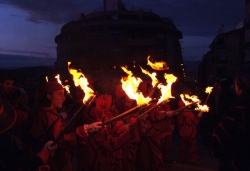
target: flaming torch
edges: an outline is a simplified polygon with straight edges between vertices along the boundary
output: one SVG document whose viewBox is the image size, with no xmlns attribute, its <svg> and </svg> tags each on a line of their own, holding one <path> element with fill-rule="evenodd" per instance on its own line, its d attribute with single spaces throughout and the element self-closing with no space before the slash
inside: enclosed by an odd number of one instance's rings
<svg viewBox="0 0 250 171">
<path fill-rule="evenodd" d="M 60 75 L 58 74 L 54 77 L 56 78 L 58 83 L 62 85 L 62 86 L 66 91 L 68 95 L 72 98 L 73 98 L 70 93 L 69 87 L 71 86 L 67 85 L 63 85 L 60 79 Z"/>
<path fill-rule="evenodd" d="M 190 96 L 188 94 L 182 95 L 184 94 L 180 94 L 180 96 L 182 100 L 185 105 L 185 106 L 182 107 L 174 111 L 176 114 L 181 111 L 192 105 L 196 103 L 199 105 L 200 101 L 197 96 L 194 95 Z M 186 100 L 187 99 L 189 100 Z"/>
<path fill-rule="evenodd" d="M 148 65 L 152 66 L 150 67 L 156 70 L 165 70 L 169 69 L 166 63 L 167 62 L 160 61 L 162 62 L 157 62 L 153 63 L 149 60 L 150 58 L 150 56 L 148 56 L 147 61 L 147 65 Z"/>
<path fill-rule="evenodd" d="M 72 69 L 68 67 L 70 73 L 71 74 L 73 75 L 73 80 L 75 85 L 81 87 L 85 94 L 83 101 L 83 103 L 77 111 L 65 126 L 62 131 L 58 134 L 56 138 L 54 139 L 53 144 L 57 144 L 59 141 L 67 131 L 72 125 L 79 117 L 81 113 L 82 110 L 84 109 L 93 102 L 96 95 L 95 95 L 93 90 L 89 87 L 88 88 L 88 84 L 89 84 L 87 79 L 84 75 L 84 74 L 80 72 L 75 69 Z M 68 62 L 68 66 L 72 63 L 70 62 Z"/>
<path fill-rule="evenodd" d="M 203 114 L 203 112 L 208 112 L 208 108 L 209 109 L 207 105 L 206 104 L 209 98 L 212 91 L 213 87 L 207 87 L 205 91 L 205 93 L 209 94 L 208 95 L 204 103 L 205 104 L 201 106 L 197 106 L 199 107 L 195 110 L 200 110 L 200 111 L 197 116 L 201 117 Z"/>
<path fill-rule="evenodd" d="M 171 87 L 174 82 L 176 82 L 177 78 L 178 77 L 176 77 L 172 74 L 166 74 L 165 72 L 164 77 L 166 79 L 167 85 L 159 84 L 158 87 L 159 88 L 161 92 L 161 96 L 158 100 L 157 104 L 153 106 L 149 109 L 140 115 L 138 118 L 144 118 L 147 113 L 153 110 L 160 105 L 164 103 L 169 101 L 170 98 L 174 98 L 171 93 Z"/>
<path fill-rule="evenodd" d="M 68 69 L 70 73 L 73 77 L 73 79 L 75 86 L 80 86 L 83 91 L 84 91 L 85 95 L 83 100 L 83 104 L 85 104 L 86 105 L 90 99 L 94 97 L 95 95 L 94 96 L 94 91 L 88 86 L 89 84 L 87 79 L 82 72 L 79 71 L 75 69 L 69 68 Z M 68 67 L 71 63 L 72 62 L 68 62 Z"/>
<path fill-rule="evenodd" d="M 123 78 L 121 79 L 122 87 L 125 92 L 130 99 L 132 99 L 136 100 L 137 104 L 138 105 L 133 108 L 131 108 L 131 109 L 108 120 L 103 123 L 102 125 L 106 125 L 117 120 L 122 118 L 130 114 L 136 110 L 141 108 L 147 105 L 151 100 L 150 96 L 145 98 L 141 92 L 138 92 L 138 88 L 142 80 L 139 78 L 134 77 L 132 72 L 128 70 L 124 67 L 121 67 L 126 74 L 127 72 L 128 76 L 125 78 Z"/>
<path fill-rule="evenodd" d="M 206 104 L 209 98 L 212 91 L 213 87 L 207 87 L 205 91 L 205 93 L 209 94 L 208 95 L 204 103 L 205 104 Z"/>
</svg>

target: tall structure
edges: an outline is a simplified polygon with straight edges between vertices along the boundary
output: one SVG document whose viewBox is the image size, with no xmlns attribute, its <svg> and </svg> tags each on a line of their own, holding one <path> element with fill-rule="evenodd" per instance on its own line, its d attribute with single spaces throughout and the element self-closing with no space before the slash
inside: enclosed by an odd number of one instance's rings
<svg viewBox="0 0 250 171">
<path fill-rule="evenodd" d="M 136 10 L 127 10 L 121 0 L 104 0 L 104 5 L 103 10 L 94 12 L 87 15 L 82 14 L 80 18 L 76 21 L 71 21 L 63 26 L 60 34 L 55 37 L 55 41 L 57 44 L 57 61 L 56 66 L 63 79 L 68 75 L 67 64 L 68 60 L 72 62 L 72 67 L 81 69 L 85 73 L 89 74 L 95 78 L 106 80 L 116 75 L 119 75 L 120 67 L 127 65 L 130 69 L 139 68 L 138 65 L 147 67 L 147 56 L 149 55 L 156 61 L 166 61 L 170 69 L 168 72 L 175 74 L 179 79 L 183 79 L 185 74 L 182 57 L 181 47 L 179 39 L 182 39 L 182 34 L 176 27 L 172 19 L 170 18 L 162 18 L 150 10 L 146 11 L 142 9 Z M 113 82 L 112 80 L 108 80 L 108 82 Z"/>
<path fill-rule="evenodd" d="M 198 82 L 203 82 L 201 83 L 206 84 L 206 80 L 211 77 L 218 79 L 233 78 L 237 75 L 236 74 L 244 65 L 248 65 L 250 61 L 250 0 L 245 0 L 245 19 L 239 23 L 235 30 L 227 32 L 221 31 L 224 30 L 223 26 L 219 29 L 218 34 L 209 46 L 210 50 L 207 54 L 203 56 L 197 75 Z"/>
<path fill-rule="evenodd" d="M 250 0 L 245 0 L 245 61 L 250 61 Z"/>
</svg>

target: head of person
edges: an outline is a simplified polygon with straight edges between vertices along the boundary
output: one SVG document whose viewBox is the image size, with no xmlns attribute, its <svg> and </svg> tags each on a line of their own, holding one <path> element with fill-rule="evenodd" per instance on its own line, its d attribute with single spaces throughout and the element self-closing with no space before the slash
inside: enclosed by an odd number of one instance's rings
<svg viewBox="0 0 250 171">
<path fill-rule="evenodd" d="M 64 87 L 63 89 L 62 85 L 55 81 L 49 81 L 45 83 L 40 87 L 39 96 L 40 94 L 40 100 L 44 102 L 42 103 L 43 107 L 51 107 L 57 109 L 58 109 L 62 108 L 63 104 L 63 103 L 65 100 Z"/>
<path fill-rule="evenodd" d="M 138 88 L 139 92 L 141 92 L 142 93 L 144 97 L 148 97 L 150 95 L 151 91 L 153 88 L 153 87 L 150 80 L 143 80 L 143 82 L 141 82 Z"/>
<path fill-rule="evenodd" d="M 237 95 L 248 94 L 250 94 L 250 68 L 248 67 L 249 68 L 244 68 L 238 72 L 238 73 L 235 79 L 235 91 Z"/>
<path fill-rule="evenodd" d="M 0 135 L 11 129 L 15 123 L 17 116 L 15 109 L 7 102 L 4 99 L 3 101 L 0 97 Z"/>
<path fill-rule="evenodd" d="M 116 100 L 115 101 L 115 106 L 119 113 L 119 114 L 133 107 L 136 103 L 136 102 L 134 99 L 130 99 L 122 88 L 121 84 L 120 86 L 119 84 L 116 89 L 115 96 Z"/>
<path fill-rule="evenodd" d="M 10 74 L 2 74 L 1 77 L 0 84 L 1 90 L 2 92 L 7 94 L 8 92 L 9 94 L 10 89 L 14 86 L 15 80 L 14 76 Z"/>
</svg>

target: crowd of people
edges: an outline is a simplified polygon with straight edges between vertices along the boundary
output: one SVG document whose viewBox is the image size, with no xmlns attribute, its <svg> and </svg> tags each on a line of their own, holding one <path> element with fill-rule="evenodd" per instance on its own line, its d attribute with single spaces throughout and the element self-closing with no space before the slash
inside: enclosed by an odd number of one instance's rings
<svg viewBox="0 0 250 171">
<path fill-rule="evenodd" d="M 9 74 L 1 74 L 0 91 L 0 170 L 7 171 L 30 171 L 34 170 L 69 171 L 75 170 L 80 171 L 163 171 L 167 168 L 166 164 L 174 162 L 172 151 L 173 131 L 179 132 L 179 149 L 178 156 L 179 162 L 186 162 L 198 165 L 202 164 L 197 147 L 197 134 L 200 133 L 205 147 L 210 151 L 211 155 L 219 159 L 220 163 L 219 171 L 250 170 L 249 162 L 250 154 L 249 144 L 250 138 L 249 116 L 250 98 L 250 68 L 245 68 L 237 74 L 234 84 L 226 80 L 214 81 L 212 85 L 214 89 L 206 104 L 211 108 L 208 113 L 196 112 L 192 106 L 178 112 L 175 110 L 185 105 L 178 94 L 197 95 L 204 102 L 207 96 L 204 89 L 198 87 L 194 88 L 190 84 L 182 83 L 177 89 L 172 87 L 176 98 L 162 104 L 146 113 L 150 109 L 155 106 L 157 102 L 153 101 L 147 105 L 135 110 L 128 115 L 107 124 L 103 124 L 115 117 L 137 106 L 136 101 L 129 98 L 119 84 L 113 96 L 105 93 L 96 95 L 92 103 L 79 110 L 82 106 L 83 92 L 79 87 L 71 86 L 71 96 L 67 94 L 61 84 L 53 80 L 45 81 L 36 88 L 25 85 L 15 85 L 15 79 Z M 153 88 L 150 81 L 144 80 L 137 89 L 145 96 L 157 99 L 161 96 L 160 91 Z M 76 121 L 72 123 L 71 120 L 77 112 L 81 112 Z M 235 87 L 235 94 L 231 89 Z M 64 131 L 63 135 L 59 136 Z"/>
</svg>

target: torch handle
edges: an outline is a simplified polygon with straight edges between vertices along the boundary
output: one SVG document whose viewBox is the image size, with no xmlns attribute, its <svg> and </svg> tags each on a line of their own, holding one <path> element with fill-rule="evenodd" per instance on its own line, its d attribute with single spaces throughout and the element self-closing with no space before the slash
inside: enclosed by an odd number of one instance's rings
<svg viewBox="0 0 250 171">
<path fill-rule="evenodd" d="M 67 124 L 62 130 L 55 138 L 52 145 L 54 145 L 58 143 L 59 141 L 68 130 L 79 117 L 81 113 L 82 109 L 83 110 L 89 105 L 93 102 L 96 96 L 94 96 L 89 103 L 85 104 L 82 104 L 80 107 L 69 121 Z"/>
<path fill-rule="evenodd" d="M 175 113 L 180 112 L 190 106 L 198 102 L 193 102 L 189 104 L 177 109 L 176 111 L 175 109 Z"/>
<path fill-rule="evenodd" d="M 158 104 L 157 104 L 153 106 L 146 111 L 141 114 L 136 118 L 140 119 L 144 117 L 144 116 L 159 106 Z"/>
<path fill-rule="evenodd" d="M 106 125 L 122 118 L 130 114 L 136 110 L 144 106 L 145 105 L 139 105 L 135 107 L 130 109 L 131 110 L 125 111 L 125 112 L 114 117 L 102 123 L 102 126 Z"/>
</svg>

